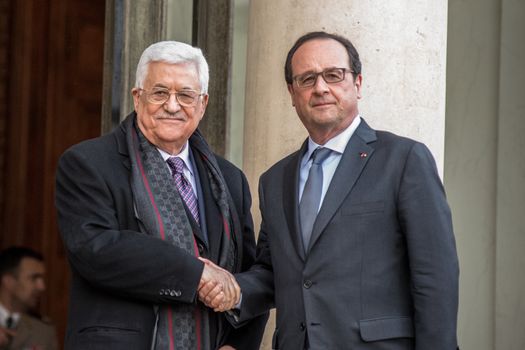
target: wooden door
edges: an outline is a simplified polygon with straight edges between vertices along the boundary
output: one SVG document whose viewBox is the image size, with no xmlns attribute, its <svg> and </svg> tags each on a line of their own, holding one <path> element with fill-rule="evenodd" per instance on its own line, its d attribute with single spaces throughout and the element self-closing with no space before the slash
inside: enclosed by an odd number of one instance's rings
<svg viewBox="0 0 525 350">
<path fill-rule="evenodd" d="M 16 244 L 28 246 L 41 251 L 44 255 L 48 272 L 47 291 L 41 307 L 42 313 L 50 317 L 57 327 L 61 343 L 65 332 L 68 300 L 69 270 L 61 241 L 58 234 L 54 204 L 54 186 L 56 165 L 59 157 L 65 149 L 81 140 L 98 136 L 100 132 L 100 122 L 103 61 L 105 0 L 0 0 L 0 18 L 8 18 L 2 25 L 8 35 L 0 38 L 0 73 L 6 93 L 0 114 L 0 206 L 1 248 Z"/>
</svg>

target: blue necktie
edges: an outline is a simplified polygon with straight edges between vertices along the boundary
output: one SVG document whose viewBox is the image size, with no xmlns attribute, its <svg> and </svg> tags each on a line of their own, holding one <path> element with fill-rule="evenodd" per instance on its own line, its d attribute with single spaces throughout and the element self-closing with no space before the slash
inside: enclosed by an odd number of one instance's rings
<svg viewBox="0 0 525 350">
<path fill-rule="evenodd" d="M 301 228 L 304 250 L 307 252 L 312 232 L 313 227 L 319 208 L 321 198 L 323 181 L 323 173 L 322 164 L 328 157 L 332 151 L 327 148 L 318 147 L 312 154 L 312 163 L 299 205 L 299 211 Z"/>
</svg>

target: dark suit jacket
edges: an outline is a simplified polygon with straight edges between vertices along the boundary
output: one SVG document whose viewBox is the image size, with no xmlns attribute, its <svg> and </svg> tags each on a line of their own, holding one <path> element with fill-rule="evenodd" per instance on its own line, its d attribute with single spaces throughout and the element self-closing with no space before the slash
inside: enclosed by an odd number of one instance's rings
<svg viewBox="0 0 525 350">
<path fill-rule="evenodd" d="M 72 274 L 67 332 L 65 341 L 66 349 L 150 349 L 156 317 L 153 306 L 159 304 L 196 302 L 197 288 L 204 265 L 193 256 L 165 241 L 140 232 L 130 185 L 130 164 L 124 126 L 122 125 L 110 134 L 75 145 L 65 152 L 59 162 L 57 174 L 56 202 L 60 229 L 70 263 Z M 217 156 L 218 163 L 222 171 L 237 210 L 243 230 L 236 239 L 242 241 L 242 270 L 246 270 L 253 262 L 255 253 L 252 217 L 250 213 L 251 199 L 245 175 L 232 164 Z M 244 329 L 233 330 L 221 315 L 213 315 L 210 325 L 211 344 L 229 344 L 241 349 L 257 348 L 264 330 L 265 315 Z M 219 230 L 223 227 L 218 208 L 213 200 L 207 200 L 210 189 L 206 171 L 199 171 L 200 182 L 205 199 L 206 221 L 210 246 L 200 240 L 198 244 L 200 255 L 215 262 L 218 255 Z M 165 290 L 175 293 L 160 293 Z"/>
<path fill-rule="evenodd" d="M 16 332 L 16 336 L 12 339 L 7 347 L 2 347 L 2 350 L 24 350 L 28 349 L 43 350 L 58 350 L 56 332 L 54 326 L 49 323 L 28 315 L 22 314 L 20 319 L 14 331 Z"/>
<path fill-rule="evenodd" d="M 300 150 L 277 163 L 261 176 L 259 189 L 262 222 L 258 245 L 257 260 L 251 271 L 237 276 L 243 292 L 240 320 L 248 319 L 274 305 L 277 310 L 277 322 L 274 343 L 276 349 L 303 350 L 307 333 L 310 349 L 395 350 L 456 350 L 456 325 L 458 300 L 458 263 L 449 209 L 433 158 L 427 148 L 420 143 L 385 132 L 374 131 L 362 120 L 347 146 L 332 180 L 315 223 L 308 253 L 304 252 L 300 235 L 298 212 L 298 175 L 300 162 L 307 143 Z"/>
</svg>

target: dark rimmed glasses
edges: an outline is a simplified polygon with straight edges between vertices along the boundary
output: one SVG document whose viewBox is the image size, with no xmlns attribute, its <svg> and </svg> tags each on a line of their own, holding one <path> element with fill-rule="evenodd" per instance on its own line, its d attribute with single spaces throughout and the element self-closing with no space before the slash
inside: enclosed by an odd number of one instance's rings
<svg viewBox="0 0 525 350">
<path fill-rule="evenodd" d="M 170 89 L 157 87 L 150 90 L 139 89 L 145 93 L 147 101 L 153 104 L 163 104 L 167 102 L 172 94 L 174 94 L 178 103 L 182 106 L 186 106 L 187 107 L 195 105 L 199 97 L 205 94 L 192 90 L 184 90 L 176 92 L 170 92 Z"/>
<path fill-rule="evenodd" d="M 315 72 L 309 72 L 295 76 L 293 80 L 299 88 L 308 88 L 313 86 L 316 84 L 318 76 L 321 75 L 324 80 L 327 84 L 331 84 L 340 82 L 344 80 L 346 72 L 354 73 L 351 69 L 345 68 L 329 68 L 317 73 Z"/>
</svg>

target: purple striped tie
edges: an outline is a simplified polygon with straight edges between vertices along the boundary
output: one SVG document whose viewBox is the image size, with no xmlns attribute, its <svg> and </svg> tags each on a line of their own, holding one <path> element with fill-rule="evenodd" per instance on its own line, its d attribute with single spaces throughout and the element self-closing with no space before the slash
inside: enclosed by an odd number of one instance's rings
<svg viewBox="0 0 525 350">
<path fill-rule="evenodd" d="M 183 173 L 184 166 L 184 162 L 181 158 L 177 157 L 171 157 L 167 159 L 167 162 L 172 171 L 172 175 L 175 181 L 175 184 L 181 196 L 197 223 L 200 224 L 199 219 L 198 202 L 191 185 L 185 177 Z"/>
</svg>

